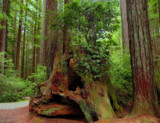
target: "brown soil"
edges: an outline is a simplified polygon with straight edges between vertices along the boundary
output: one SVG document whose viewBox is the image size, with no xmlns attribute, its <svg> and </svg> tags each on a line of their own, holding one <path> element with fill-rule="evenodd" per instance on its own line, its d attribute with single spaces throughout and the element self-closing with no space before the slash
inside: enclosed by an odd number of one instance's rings
<svg viewBox="0 0 160 123">
<path fill-rule="evenodd" d="M 85 120 L 81 119 L 73 119 L 57 118 L 48 118 L 37 116 L 33 116 L 29 115 L 28 107 L 24 107 L 24 108 L 13 109 L 9 110 L 0 110 L 0 123 L 86 123 Z M 134 118 L 119 119 L 107 120 L 102 120 L 95 123 L 160 123 L 160 121 L 159 119 L 149 115 L 140 115 L 142 116 L 138 116 Z"/>
<path fill-rule="evenodd" d="M 0 123 L 86 123 L 85 120 L 73 119 L 57 118 L 48 118 L 37 116 L 33 116 L 29 115 L 29 111 L 28 107 L 24 107 L 24 108 L 13 109 L 9 110 L 0 110 Z"/>
</svg>

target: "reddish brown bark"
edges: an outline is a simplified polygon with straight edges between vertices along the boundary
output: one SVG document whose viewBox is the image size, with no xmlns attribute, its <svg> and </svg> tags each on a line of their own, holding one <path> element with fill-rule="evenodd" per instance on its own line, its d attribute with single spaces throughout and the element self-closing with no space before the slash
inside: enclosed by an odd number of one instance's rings
<svg viewBox="0 0 160 123">
<path fill-rule="evenodd" d="M 5 50 L 5 43 L 6 31 L 5 27 L 7 23 L 7 20 L 5 19 L 1 21 L 1 26 L 3 26 L 2 30 L 1 28 L 0 31 L 0 52 L 4 52 Z M 8 0 L 3 0 L 3 5 L 2 12 L 6 14 L 7 12 Z"/>
<path fill-rule="evenodd" d="M 29 62 L 29 53 L 28 52 L 30 48 L 30 40 L 31 39 L 27 38 L 26 51 L 25 58 L 26 56 L 25 60 L 26 58 L 25 63 L 25 79 L 27 79 L 29 72 L 28 64 Z"/>
<path fill-rule="evenodd" d="M 25 49 L 25 41 L 26 31 L 26 27 L 24 27 L 24 31 L 23 40 L 22 52 L 21 63 L 21 78 L 24 78 L 24 57 L 25 53 L 24 55 Z"/>
<path fill-rule="evenodd" d="M 57 33 L 56 29 L 52 30 L 54 29 L 50 29 L 50 26 L 52 25 L 50 25 L 52 18 L 49 18 L 55 16 L 54 12 L 58 11 L 57 10 L 57 1 L 55 0 L 48 0 L 47 3 L 47 11 L 51 11 L 54 13 L 50 13 L 47 17 L 47 22 L 46 26 L 47 30 L 46 32 L 47 32 L 46 36 L 49 38 L 46 40 L 46 60 L 47 74 L 47 78 L 49 78 L 51 73 L 52 73 L 53 66 L 54 62 L 54 57 L 56 52 L 57 44 Z"/>
<path fill-rule="evenodd" d="M 32 73 L 35 73 L 35 69 L 36 59 L 36 45 L 35 47 L 36 43 L 36 36 L 34 39 L 34 43 L 33 46 L 34 44 L 33 51 L 33 55 L 32 68 Z M 37 27 L 37 22 L 35 22 L 35 36 L 37 32 L 37 28 L 36 25 Z M 37 20 L 36 19 L 36 21 L 37 21 Z"/>
<path fill-rule="evenodd" d="M 22 18 L 19 19 L 19 23 L 18 36 L 17 45 L 16 58 L 16 72 L 17 70 L 16 74 L 18 77 L 19 63 L 20 49 L 21 38 L 22 28 Z M 20 15 L 21 17 L 22 15 L 22 8 L 21 6 Z M 21 0 L 22 5 L 23 4 L 23 0 Z"/>
<path fill-rule="evenodd" d="M 15 65 L 15 61 L 16 53 L 15 55 L 16 49 L 15 50 L 16 45 L 15 47 L 16 43 L 16 31 L 14 33 L 13 41 L 14 39 L 12 50 L 12 60 L 14 65 Z M 16 28 L 17 17 L 15 17 L 14 20 L 14 25 L 13 26 L 15 30 L 16 30 L 17 26 Z"/>
<path fill-rule="evenodd" d="M 26 25 L 25 23 L 24 25 L 24 29 L 23 42 L 22 53 L 21 66 L 21 78 L 24 78 L 24 65 L 25 51 L 25 47 L 26 33 Z M 27 9 L 26 9 L 25 14 L 25 22 L 26 24 L 27 18 Z M 28 6 L 28 0 L 26 2 L 26 7 Z"/>
<path fill-rule="evenodd" d="M 2 26 L 4 27 L 0 29 L 0 52 L 5 52 L 5 47 L 6 43 L 5 45 L 6 39 L 6 30 L 7 20 L 5 19 L 4 18 L 1 22 L 1 26 Z M 9 0 L 3 0 L 3 6 L 2 11 L 5 15 L 7 13 L 8 1 Z M 2 73 L 3 75 L 4 71 L 4 61 L 1 60 L 0 65 L 0 71 L 1 69 L 0 73 Z M 3 59 L 5 56 L 6 55 L 2 55 Z"/>
<path fill-rule="evenodd" d="M 128 0 L 127 3 L 127 10 L 129 34 L 129 39 L 131 58 L 131 62 L 133 78 L 134 92 L 134 104 L 132 114 L 137 115 L 141 114 L 145 114 L 145 113 L 157 116 L 159 115 L 158 110 L 158 103 L 154 78 L 154 74 L 153 59 L 152 53 L 151 40 L 149 26 L 148 16 L 146 0 Z"/>
<path fill-rule="evenodd" d="M 39 64 L 39 52 L 40 52 L 40 48 L 38 47 L 36 48 L 36 65 L 38 65 Z M 40 23 L 38 23 L 38 30 L 37 30 L 37 34 L 40 35 Z M 39 43 L 37 39 L 37 45 L 39 45 Z M 39 13 L 39 18 L 40 18 L 40 13 Z M 40 12 L 40 11 L 39 11 Z"/>
</svg>

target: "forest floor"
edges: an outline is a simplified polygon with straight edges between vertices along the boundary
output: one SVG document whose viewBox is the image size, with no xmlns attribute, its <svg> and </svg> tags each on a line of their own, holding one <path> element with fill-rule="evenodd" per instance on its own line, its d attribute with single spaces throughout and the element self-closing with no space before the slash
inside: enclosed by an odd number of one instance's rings
<svg viewBox="0 0 160 123">
<path fill-rule="evenodd" d="M 84 119 L 78 119 L 74 118 L 70 119 L 66 118 L 48 118 L 37 116 L 33 116 L 29 115 L 29 110 L 27 104 L 28 106 L 28 101 L 24 101 L 26 102 L 8 103 L 1 103 L 0 106 L 0 123 L 86 123 Z M 152 116 L 148 115 L 142 115 L 134 118 L 119 118 L 111 120 L 102 120 L 95 123 L 160 123 L 160 119 L 158 119 Z M 120 115 L 119 113 L 119 117 L 124 117 L 124 116 L 129 114 L 130 113 L 128 109 L 125 109 Z"/>
</svg>

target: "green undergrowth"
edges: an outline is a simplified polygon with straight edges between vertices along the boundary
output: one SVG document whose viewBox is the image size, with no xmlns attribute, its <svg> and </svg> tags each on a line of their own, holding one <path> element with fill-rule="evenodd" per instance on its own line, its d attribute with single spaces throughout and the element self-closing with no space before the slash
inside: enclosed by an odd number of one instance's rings
<svg viewBox="0 0 160 123">
<path fill-rule="evenodd" d="M 133 95 L 132 84 L 132 74 L 130 62 L 130 57 L 129 53 L 123 53 L 123 52 L 120 48 L 117 52 L 117 50 L 113 50 L 113 52 L 111 54 L 111 58 L 112 64 L 110 69 L 111 81 L 115 90 L 117 99 L 119 103 L 120 104 L 125 105 L 132 100 Z"/>
<path fill-rule="evenodd" d="M 46 69 L 44 67 L 38 66 L 37 69 L 37 73 L 31 75 L 25 80 L 19 77 L 16 77 L 16 72 L 14 68 L 14 66 L 11 59 L 6 59 L 2 60 L 5 62 L 5 68 L 4 74 L 0 74 L 0 102 L 14 102 L 27 100 L 23 98 L 26 97 L 28 97 L 35 94 L 36 86 L 39 82 L 45 81 L 45 77 L 44 76 L 46 75 L 45 72 Z M 34 81 L 31 80 L 34 78 Z"/>
</svg>

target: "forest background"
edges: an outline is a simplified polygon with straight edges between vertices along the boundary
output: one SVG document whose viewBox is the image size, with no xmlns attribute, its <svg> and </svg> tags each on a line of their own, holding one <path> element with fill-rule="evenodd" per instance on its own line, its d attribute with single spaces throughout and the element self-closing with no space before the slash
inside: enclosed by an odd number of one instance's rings
<svg viewBox="0 0 160 123">
<path fill-rule="evenodd" d="M 110 95 L 116 95 L 111 101 L 116 102 L 113 106 L 115 111 L 121 111 L 123 107 L 132 103 L 133 96 L 132 75 L 129 50 L 129 44 L 126 8 L 126 4 L 124 0 L 109 0 L 110 4 L 106 7 L 103 0 L 99 1 L 93 0 L 75 0 L 67 6 L 69 10 L 64 11 L 65 6 L 64 0 L 59 0 L 55 1 L 51 0 L 44 0 L 42 5 L 42 0 L 0 0 L 0 23 L 1 21 L 0 30 L 0 73 L 0 102 L 13 102 L 23 100 L 25 97 L 36 94 L 36 85 L 41 82 L 45 82 L 50 76 L 54 65 L 53 61 L 56 50 L 56 41 L 64 38 L 63 35 L 56 33 L 60 30 L 65 31 L 64 25 L 66 25 L 72 29 L 71 43 L 70 44 L 73 48 L 73 50 L 77 56 L 74 56 L 75 65 L 78 66 L 77 73 L 81 74 L 85 74 L 89 72 L 93 74 L 95 79 L 100 78 L 103 74 L 101 69 L 99 69 L 100 59 L 101 58 L 105 59 L 105 63 L 103 69 L 105 68 L 110 80 L 112 89 L 114 90 Z M 160 4 L 159 0 L 148 0 L 148 8 L 150 27 L 150 32 L 152 40 L 153 53 L 155 66 L 155 77 L 158 88 L 160 89 L 160 72 L 159 65 L 160 61 L 159 57 L 160 51 L 160 34 L 159 30 L 160 24 Z M 97 27 L 94 26 L 92 22 L 93 16 L 88 16 L 92 11 L 97 13 L 95 18 L 100 18 L 96 23 Z M 93 54 L 79 57 L 76 53 L 81 49 L 86 49 L 80 52 L 90 52 Z M 96 40 L 96 44 L 92 43 L 86 43 L 86 39 L 92 42 L 92 40 Z M 74 20 L 75 16 L 79 20 L 78 22 Z M 107 24 L 103 21 L 107 19 Z M 91 28 L 95 31 L 90 32 Z"/>
</svg>

